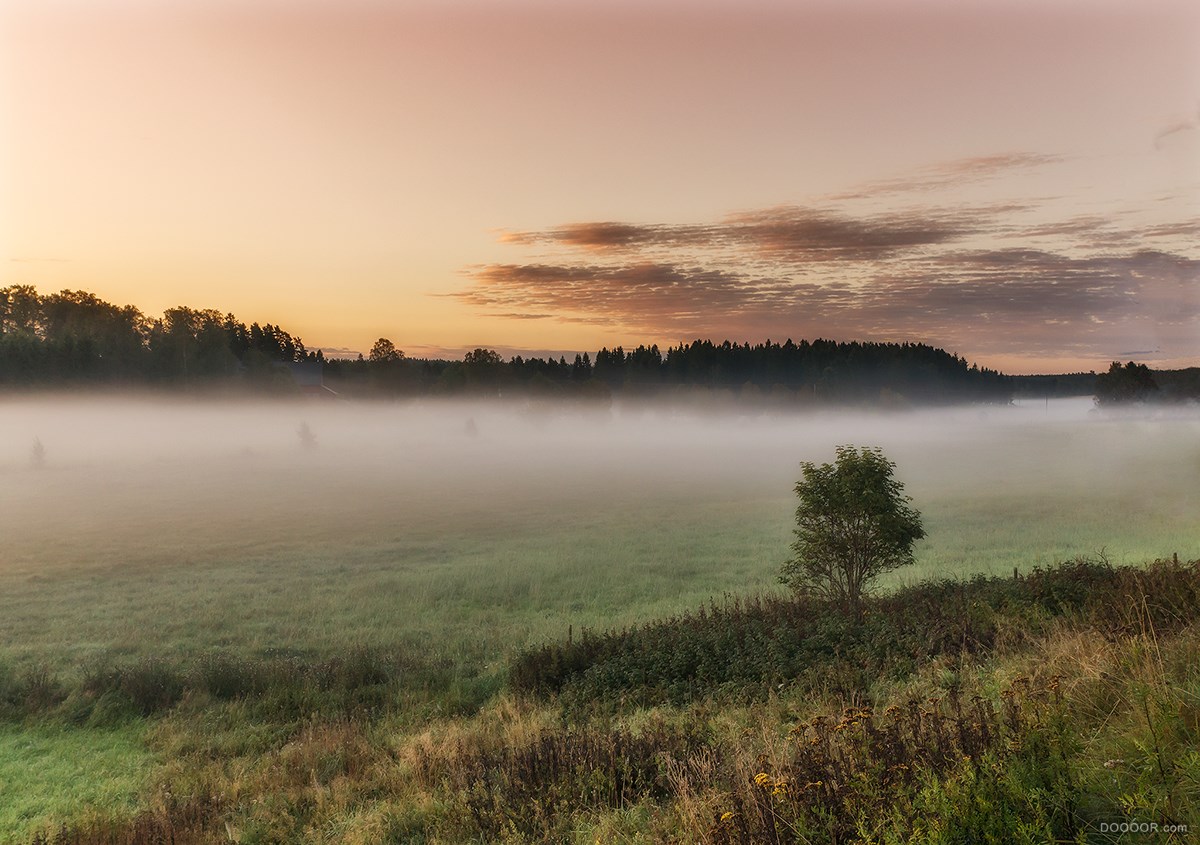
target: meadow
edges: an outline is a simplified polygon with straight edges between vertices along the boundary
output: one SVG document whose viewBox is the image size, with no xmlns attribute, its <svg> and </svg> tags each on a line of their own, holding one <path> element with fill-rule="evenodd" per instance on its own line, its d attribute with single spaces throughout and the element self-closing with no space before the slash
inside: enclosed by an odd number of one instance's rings
<svg viewBox="0 0 1200 845">
<path fill-rule="evenodd" d="M 829 461 L 837 443 L 883 446 L 926 522 L 916 566 L 895 573 L 884 586 L 893 589 L 937 578 L 1012 573 L 1100 552 L 1115 564 L 1200 556 L 1200 419 L 1187 415 L 1117 418 L 1090 413 L 1090 400 L 1063 400 L 1004 408 L 877 412 L 719 412 L 634 404 L 602 409 L 426 402 L 331 405 L 26 397 L 7 400 L 0 422 L 0 537 L 0 689 L 14 689 L 0 742 L 0 842 L 17 842 L 64 822 L 121 819 L 162 803 L 169 783 L 221 783 L 226 793 L 209 814 L 235 823 L 250 814 L 262 824 L 240 841 L 285 841 L 286 801 L 257 780 L 254 758 L 311 745 L 361 748 L 365 761 L 447 730 L 489 732 L 515 706 L 522 725 L 553 721 L 552 706 L 515 704 L 505 686 L 512 660 L 526 649 L 592 631 L 634 626 L 738 595 L 782 592 L 775 576 L 788 553 L 799 461 Z M 381 829 L 368 801 L 304 834 L 313 841 L 368 841 Z M 407 781 L 391 786 L 417 821 L 388 823 L 414 837 L 433 799 Z M 155 698 L 138 699 L 128 667 L 150 667 Z M 45 678 L 46 707 L 27 705 L 37 677 Z M 286 677 L 308 678 L 314 696 L 297 698 Z M 30 458 L 35 437 L 45 446 L 41 467 Z M 379 714 L 347 726 L 347 713 Z M 302 424 L 316 436 L 315 447 L 303 444 Z M 267 814 L 246 807 L 285 802 Z"/>
</svg>

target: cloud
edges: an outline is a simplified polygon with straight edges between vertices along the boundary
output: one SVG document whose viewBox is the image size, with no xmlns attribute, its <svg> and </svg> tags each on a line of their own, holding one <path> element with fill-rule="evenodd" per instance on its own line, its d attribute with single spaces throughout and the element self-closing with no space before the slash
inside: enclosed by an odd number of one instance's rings
<svg viewBox="0 0 1200 845">
<path fill-rule="evenodd" d="M 1010 321 L 1037 318 L 1067 322 L 1089 318 L 1142 313 L 1161 319 L 1197 317 L 1196 309 L 1175 296 L 1158 297 L 1162 286 L 1180 287 L 1182 282 L 1200 272 L 1200 261 L 1152 251 L 1091 258 L 1077 258 L 1031 249 L 1007 249 L 950 254 L 939 257 L 936 262 L 907 277 L 885 281 L 880 288 L 887 293 L 881 304 L 889 313 L 899 314 L 911 311 L 946 315 L 965 322 L 979 316 Z M 1163 298 L 1169 301 L 1176 314 L 1165 311 Z"/>
<path fill-rule="evenodd" d="M 346 347 L 318 347 L 316 351 L 321 351 L 324 357 L 329 358 L 355 358 L 362 353 L 358 350 L 353 349 Z"/>
<path fill-rule="evenodd" d="M 498 264 L 475 268 L 472 287 L 454 296 L 495 316 L 514 314 L 600 325 L 650 336 L 813 337 L 916 339 L 995 350 L 1013 346 L 1046 353 L 1097 347 L 1114 324 L 1137 319 L 1159 326 L 1190 326 L 1200 320 L 1200 298 L 1194 292 L 1200 261 L 1157 251 L 1079 258 L 1042 250 L 1016 249 L 948 251 L 916 261 L 878 262 L 864 278 L 819 281 L 781 276 L 765 276 L 744 270 L 663 264 L 599 265 Z"/>
<path fill-rule="evenodd" d="M 643 225 L 615 222 L 594 222 L 569 224 L 540 232 L 511 232 L 503 234 L 501 241 L 505 243 L 528 245 L 540 242 L 551 242 L 598 252 L 634 250 L 650 246 L 702 245 L 713 241 L 717 231 L 711 227 L 671 226 L 667 225 Z"/>
<path fill-rule="evenodd" d="M 1113 348 L 1162 347 L 1175 359 L 1200 354 L 1200 264 L 1195 247 L 1200 220 L 1135 225 L 1122 218 L 1092 214 L 1046 220 L 1048 206 L 1029 202 L 958 205 L 913 204 L 886 212 L 855 212 L 853 202 L 821 205 L 786 205 L 735 212 L 709 223 L 575 222 L 539 230 L 506 233 L 502 241 L 514 249 L 536 254 L 536 260 L 487 264 L 468 269 L 469 285 L 451 296 L 488 314 L 519 319 L 552 319 L 597 325 L 628 341 L 715 337 L 749 340 L 791 337 L 925 341 L 973 354 L 1107 357 Z M 906 184 L 985 178 L 1059 161 L 1058 157 L 1021 153 L 959 160 L 924 171 Z"/>
<path fill-rule="evenodd" d="M 704 225 L 635 224 L 609 221 L 573 223 L 541 231 L 507 232 L 501 238 L 501 242 L 514 245 L 552 244 L 583 250 L 593 254 L 623 257 L 636 253 L 684 249 L 700 252 L 752 251 L 760 258 L 809 263 L 813 262 L 874 260 L 905 250 L 948 242 L 977 230 L 980 210 L 959 209 L 947 214 L 901 214 L 852 217 L 827 210 L 796 206 L 781 206 L 729 215 L 719 223 Z"/>
<path fill-rule="evenodd" d="M 1169 238 L 1180 237 L 1200 240 L 1200 219 L 1195 219 L 1171 224 L 1163 224 L 1143 229 L 1139 234 L 1145 238 Z"/>
<path fill-rule="evenodd" d="M 1200 238 L 1200 220 L 1193 219 L 1134 228 L 1120 228 L 1113 219 L 1096 215 L 1085 215 L 1062 221 L 1041 223 L 1033 225 L 1011 227 L 1003 236 L 1007 239 L 1028 242 L 1034 239 L 1052 239 L 1058 242 L 1069 241 L 1076 247 L 1098 252 L 1108 252 L 1130 250 L 1150 239 L 1167 242 L 1164 246 L 1185 249 Z"/>
<path fill-rule="evenodd" d="M 768 279 L 757 279 L 731 271 L 643 263 L 621 266 L 585 265 L 581 266 L 496 264 L 477 268 L 472 275 L 475 283 L 472 289 L 453 295 L 462 301 L 485 309 L 493 316 L 516 312 L 524 316 L 565 316 L 573 321 L 646 328 L 702 324 L 713 319 L 726 319 L 755 308 L 778 306 L 789 293 L 788 285 Z"/>
<path fill-rule="evenodd" d="M 557 360 L 562 357 L 571 362 L 576 354 L 590 353 L 596 350 L 572 349 L 556 349 L 521 347 L 485 342 L 478 342 L 460 346 L 418 345 L 408 347 L 409 357 L 416 359 L 461 361 L 466 353 L 478 348 L 493 349 L 505 359 L 519 356 L 525 359 L 537 358 Z"/>
<path fill-rule="evenodd" d="M 924 193 L 936 191 L 968 182 L 979 182 L 999 177 L 1015 170 L 1026 170 L 1062 162 L 1064 157 L 1056 155 L 1027 152 L 1012 152 L 965 158 L 933 165 L 920 169 L 911 176 L 867 182 L 850 191 L 833 195 L 830 199 L 841 200 L 868 199 L 883 195 L 902 193 Z"/>
<path fill-rule="evenodd" d="M 959 238 L 972 231 L 973 227 L 965 217 L 958 219 L 940 215 L 919 216 L 895 215 L 855 218 L 791 206 L 734 215 L 728 218 L 725 227 L 729 237 L 768 256 L 804 262 L 879 260 L 908 249 L 939 244 Z"/>
<path fill-rule="evenodd" d="M 1009 153 L 965 158 L 934 166 L 927 169 L 929 173 L 950 178 L 966 175 L 970 176 L 989 177 L 1017 168 L 1028 168 L 1061 162 L 1063 157 L 1058 155 L 1024 152 Z"/>
<path fill-rule="evenodd" d="M 1157 133 L 1154 140 L 1154 145 L 1155 149 L 1162 149 L 1164 141 L 1171 136 L 1181 133 L 1194 131 L 1200 127 L 1200 106 L 1198 106 L 1195 115 L 1188 119 L 1176 122 L 1164 128 Z"/>
</svg>

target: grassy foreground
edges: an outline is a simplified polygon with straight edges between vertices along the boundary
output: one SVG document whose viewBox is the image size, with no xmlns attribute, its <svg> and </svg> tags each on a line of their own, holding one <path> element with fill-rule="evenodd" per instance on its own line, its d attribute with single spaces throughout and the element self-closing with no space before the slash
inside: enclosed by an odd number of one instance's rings
<svg viewBox="0 0 1200 845">
<path fill-rule="evenodd" d="M 1022 576 L 925 583 L 874 599 L 860 627 L 814 605 L 776 598 L 732 601 L 623 630 L 590 633 L 524 651 L 511 662 L 503 689 L 458 701 L 458 714 L 445 712 L 453 682 L 439 687 L 438 668 L 371 649 L 310 663 L 286 655 L 243 662 L 212 656 L 172 665 L 143 660 L 113 664 L 78 681 L 11 672 L 1 695 L 10 722 L 83 726 L 127 738 L 140 729 L 158 762 L 138 789 L 137 809 L 119 802 L 63 820 L 74 826 L 57 831 L 64 842 L 566 842 L 825 843 L 1122 841 L 1187 842 L 1200 824 L 1200 563 L 1161 561 L 1142 569 L 1081 560 Z"/>
</svg>

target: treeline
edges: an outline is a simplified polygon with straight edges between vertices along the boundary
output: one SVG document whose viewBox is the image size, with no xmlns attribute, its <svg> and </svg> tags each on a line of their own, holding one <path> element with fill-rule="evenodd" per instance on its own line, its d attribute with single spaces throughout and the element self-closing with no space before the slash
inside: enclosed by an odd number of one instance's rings
<svg viewBox="0 0 1200 845">
<path fill-rule="evenodd" d="M 1133 404 L 1152 404 L 1200 401 L 1200 367 L 1171 371 L 1152 371 L 1145 365 L 1130 361 L 1123 365 L 1113 361 L 1108 371 L 1095 377 L 1095 400 L 1101 407 L 1108 407 Z"/>
<path fill-rule="evenodd" d="M 102 385 L 200 387 L 207 385 L 236 385 L 283 392 L 297 389 L 294 364 L 309 364 L 308 373 L 317 370 L 325 387 L 349 396 L 465 394 L 606 400 L 615 392 L 631 396 L 718 397 L 771 404 L 842 402 L 892 404 L 974 401 L 1007 403 L 1013 390 L 1010 378 L 928 345 L 912 343 L 835 342 L 829 340 L 743 343 L 697 340 L 661 350 L 657 345 L 607 348 L 566 359 L 515 356 L 506 361 L 494 350 L 476 348 L 459 361 L 411 359 L 389 339 L 379 338 L 367 357 L 328 359 L 276 324 L 246 324 L 231 314 L 178 306 L 153 319 L 132 305 L 116 306 L 82 290 L 41 295 L 29 285 L 0 288 L 0 385 L 23 386 Z"/>
<path fill-rule="evenodd" d="M 1153 370 L 1153 376 L 1164 398 L 1168 401 L 1200 400 L 1200 367 L 1192 367 L 1178 370 Z"/>
<path fill-rule="evenodd" d="M 301 340 L 276 325 L 244 324 L 231 314 L 181 307 L 168 309 L 161 318 L 149 318 L 133 306 L 115 306 L 89 292 L 66 290 L 41 297 L 31 286 L 11 286 L 0 290 L 0 384 L 17 385 L 107 384 L 167 384 L 192 385 L 237 379 L 257 387 L 288 387 L 292 378 L 283 363 L 321 360 L 321 353 L 308 351 Z"/>
<path fill-rule="evenodd" d="M 839 342 L 823 340 L 793 342 L 790 338 L 782 344 L 768 340 L 757 345 L 697 340 L 661 351 L 655 346 L 640 346 L 628 354 L 621 348 L 598 351 L 595 364 L 596 376 L 610 384 L 646 389 L 659 385 L 686 385 L 756 392 L 784 391 L 807 392 L 817 399 L 905 401 L 1008 401 L 1012 393 L 1008 378 L 995 371 L 968 364 L 967 360 L 925 344 L 907 343 Z"/>
<path fill-rule="evenodd" d="M 1137 403 L 1182 403 L 1200 400 L 1200 366 L 1176 370 L 1150 370 L 1147 366 L 1130 361 L 1123 365 L 1114 361 L 1107 372 L 1098 374 L 1094 372 L 1051 375 L 1012 376 L 1013 396 L 1020 399 L 1042 399 L 1087 396 L 1094 396 L 1101 407 Z"/>
<path fill-rule="evenodd" d="M 436 362 L 406 359 L 389 340 L 381 339 L 367 359 L 326 361 L 327 382 L 337 389 L 352 392 L 379 390 L 403 393 L 483 393 L 559 397 L 605 398 L 617 393 L 627 396 L 732 398 L 763 404 L 797 404 L 827 402 L 865 402 L 899 406 L 909 403 L 970 402 L 1008 402 L 1011 397 L 1010 378 L 992 370 L 982 369 L 957 356 L 924 344 L 816 341 L 765 342 L 757 344 L 695 340 L 662 350 L 656 345 L 640 345 L 629 351 L 620 346 L 574 356 L 574 360 L 513 357 L 507 363 L 493 350 L 475 349 L 460 362 Z"/>
</svg>

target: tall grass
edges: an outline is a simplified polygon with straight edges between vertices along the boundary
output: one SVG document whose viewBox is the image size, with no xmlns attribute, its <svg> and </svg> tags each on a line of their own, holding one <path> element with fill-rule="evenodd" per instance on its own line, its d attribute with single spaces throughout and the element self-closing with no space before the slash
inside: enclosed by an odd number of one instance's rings
<svg viewBox="0 0 1200 845">
<path fill-rule="evenodd" d="M 908 587 L 867 601 L 865 622 L 858 624 L 810 600 L 775 597 L 738 598 L 646 625 L 556 642 L 523 652 L 512 663 L 509 679 L 515 689 L 543 696 L 555 694 L 574 707 L 619 700 L 622 704 L 680 703 L 717 693 L 759 697 L 786 687 L 802 692 L 828 688 L 843 694 L 867 689 L 877 680 L 902 677 L 932 659 L 945 654 L 988 654 L 1002 641 L 1038 636 L 1054 618 L 1066 617 L 1110 635 L 1125 631 L 1138 620 L 1169 631 L 1200 617 L 1200 566 L 1168 560 L 1158 561 L 1146 568 L 1114 567 L 1102 560 L 1079 558 L 1063 565 L 1005 578 L 979 576 L 967 582 L 945 580 Z"/>
<path fill-rule="evenodd" d="M 186 676 L 184 696 L 160 715 L 151 742 L 166 759 L 141 810 L 119 819 L 86 819 L 66 830 L 67 840 L 93 845 L 168 832 L 179 841 L 307 842 L 544 843 L 596 841 L 684 842 L 708 845 L 768 842 L 842 843 L 1128 841 L 1104 832 L 1123 819 L 1162 826 L 1200 825 L 1200 671 L 1194 659 L 1200 645 L 1200 565 L 1161 561 L 1142 570 L 1083 560 L 1022 576 L 925 585 L 877 599 L 861 630 L 871 632 L 845 653 L 813 649 L 813 666 L 836 667 L 841 658 L 874 660 L 869 674 L 836 672 L 820 684 L 777 687 L 712 685 L 682 706 L 640 708 L 631 687 L 608 708 L 562 708 L 569 679 L 548 707 L 525 695 L 493 697 L 470 716 L 436 716 L 416 724 L 402 712 L 364 708 L 310 714 L 256 740 L 248 735 L 261 689 L 224 665 Z M 710 642 L 729 647 L 778 606 L 742 604 L 588 638 L 622 645 L 649 637 L 662 648 L 712 628 Z M 368 662 L 313 669 L 313 684 L 369 689 L 380 677 Z M 801 628 L 820 639 L 822 608 L 806 606 Z M 1182 844 L 1184 834 L 1165 833 L 1148 841 Z M 575 639 L 558 645 L 591 654 Z"/>
</svg>

